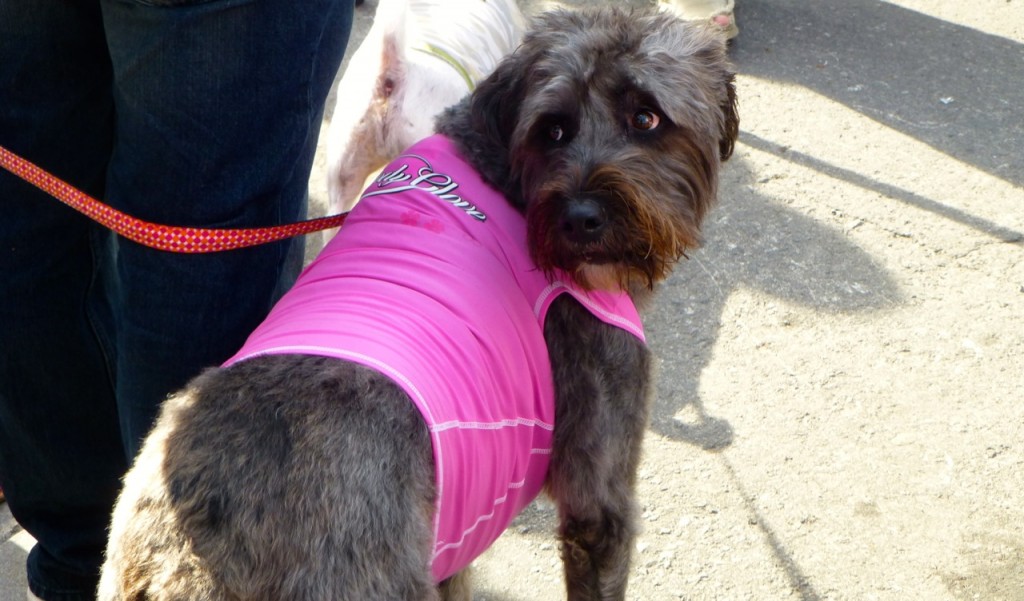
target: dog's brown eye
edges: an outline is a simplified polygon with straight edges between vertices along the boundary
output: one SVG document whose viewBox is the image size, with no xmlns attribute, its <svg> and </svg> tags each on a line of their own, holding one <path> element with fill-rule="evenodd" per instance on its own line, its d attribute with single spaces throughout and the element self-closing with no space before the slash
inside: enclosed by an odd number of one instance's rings
<svg viewBox="0 0 1024 601">
<path fill-rule="evenodd" d="M 565 134 L 564 130 L 561 125 L 555 124 L 549 127 L 548 131 L 548 135 L 551 140 L 557 142 L 562 140 Z"/>
<path fill-rule="evenodd" d="M 652 130 L 658 127 L 660 123 L 660 117 L 652 111 L 648 110 L 639 110 L 631 117 L 631 124 L 633 128 L 640 130 Z"/>
</svg>

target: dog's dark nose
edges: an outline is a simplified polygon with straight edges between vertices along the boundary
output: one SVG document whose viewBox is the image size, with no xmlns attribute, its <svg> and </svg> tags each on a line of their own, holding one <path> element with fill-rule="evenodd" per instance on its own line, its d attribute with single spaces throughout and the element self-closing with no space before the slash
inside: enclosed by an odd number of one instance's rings
<svg viewBox="0 0 1024 601">
<path fill-rule="evenodd" d="M 607 220 L 604 209 L 597 201 L 587 198 L 569 200 L 564 207 L 560 224 L 563 234 L 572 242 L 582 244 L 594 242 L 600 237 L 606 226 Z"/>
</svg>

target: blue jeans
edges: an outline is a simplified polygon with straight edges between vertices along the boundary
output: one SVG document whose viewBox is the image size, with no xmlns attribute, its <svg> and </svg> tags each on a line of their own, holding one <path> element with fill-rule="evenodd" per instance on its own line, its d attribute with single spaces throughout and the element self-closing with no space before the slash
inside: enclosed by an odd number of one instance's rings
<svg viewBox="0 0 1024 601">
<path fill-rule="evenodd" d="M 208 227 L 255 227 L 304 218 L 309 177 L 326 96 L 345 49 L 352 20 L 352 0 L 0 0 L 0 144 L 132 216 L 159 223 Z M 298 272 L 302 255 L 301 239 L 211 255 L 179 255 L 147 249 L 113 234 L 0 170 L 0 478 L 14 517 L 39 541 L 27 561 L 29 588 L 46 601 L 93 599 L 110 515 L 121 477 L 148 430 L 163 398 L 206 367 L 217 365 L 236 351 Z"/>
</svg>

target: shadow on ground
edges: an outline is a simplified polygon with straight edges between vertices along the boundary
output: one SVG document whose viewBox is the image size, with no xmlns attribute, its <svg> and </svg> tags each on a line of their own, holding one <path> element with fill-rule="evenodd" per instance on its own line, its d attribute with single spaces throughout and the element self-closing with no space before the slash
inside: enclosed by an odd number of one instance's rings
<svg viewBox="0 0 1024 601">
<path fill-rule="evenodd" d="M 742 73 L 764 79 L 790 82 L 813 90 L 952 157 L 1017 186 L 1024 186 L 1024 155 L 1007 152 L 1024 138 L 1024 123 L 1018 112 L 1024 101 L 1024 45 L 888 3 L 871 0 L 832 0 L 810 3 L 793 0 L 741 0 L 736 4 L 742 33 L 731 53 Z"/>
<path fill-rule="evenodd" d="M 756 192 L 755 176 L 750 165 L 738 155 L 728 164 L 722 184 L 722 201 L 705 225 L 707 245 L 681 264 L 659 293 L 656 310 L 644 321 L 650 341 L 662 361 L 651 428 L 663 436 L 691 443 L 707 450 L 722 450 L 731 444 L 734 432 L 727 420 L 708 414 L 698 392 L 701 373 L 708 364 L 719 333 L 724 305 L 735 289 L 751 289 L 792 304 L 830 313 L 851 313 L 877 310 L 900 303 L 901 293 L 884 269 L 865 251 L 848 241 L 841 233 Z"/>
<path fill-rule="evenodd" d="M 804 86 L 957 159 L 1016 185 L 1024 185 L 1024 155 L 1000 152 L 1024 136 L 1024 121 L 1015 113 L 1024 101 L 1024 45 L 883 2 L 864 0 L 834 0 L 810 4 L 793 0 L 741 0 L 736 11 L 743 30 L 730 52 L 741 74 Z M 900 302 L 900 293 L 892 281 L 869 255 L 819 223 L 756 193 L 756 179 L 749 166 L 735 158 L 727 167 L 721 191 L 722 201 L 705 229 L 709 244 L 678 270 L 659 295 L 658 309 L 647 323 L 653 346 L 658 349 L 670 378 L 662 377 L 651 427 L 662 435 L 715 451 L 730 445 L 734 433 L 728 421 L 707 414 L 697 392 L 700 377 L 716 340 L 724 301 L 739 287 L 749 287 L 784 301 L 826 312 L 872 311 Z M 1020 242 L 1024 235 L 963 211 L 792 150 L 744 131 L 740 143 L 954 221 L 1006 242 Z M 690 414 L 689 420 L 676 419 L 681 411 Z"/>
<path fill-rule="evenodd" d="M 811 4 L 794 0 L 740 0 L 736 11 L 743 32 L 730 52 L 742 75 L 806 87 L 951 157 L 1016 186 L 1024 185 L 1024 155 L 1005 152 L 1024 137 L 1024 122 L 1015 113 L 1024 102 L 1024 45 L 875 0 L 833 0 Z M 678 269 L 659 295 L 657 310 L 645 321 L 651 342 L 663 361 L 651 427 L 656 433 L 712 451 L 724 450 L 733 442 L 734 430 L 726 417 L 709 415 L 699 395 L 699 380 L 718 338 L 724 304 L 734 291 L 744 287 L 788 303 L 830 313 L 871 312 L 902 303 L 900 288 L 875 259 L 835 231 L 758 193 L 753 167 L 738 156 L 727 167 L 721 189 L 722 202 L 705 227 L 709 244 Z M 961 210 L 790 149 L 745 131 L 740 138 L 744 145 L 977 230 L 999 241 L 1020 243 L 1024 235 Z M 820 599 L 796 560 L 761 513 L 727 456 L 720 459 L 794 590 L 805 601 Z"/>
</svg>

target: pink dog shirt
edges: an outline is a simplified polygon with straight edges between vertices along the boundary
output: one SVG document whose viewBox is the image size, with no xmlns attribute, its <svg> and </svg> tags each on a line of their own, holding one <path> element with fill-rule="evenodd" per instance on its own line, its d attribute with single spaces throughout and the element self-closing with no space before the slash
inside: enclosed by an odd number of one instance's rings
<svg viewBox="0 0 1024 601">
<path fill-rule="evenodd" d="M 263 354 L 309 354 L 340 358 L 374 369 L 400 385 L 422 413 L 431 434 L 436 467 L 437 505 L 431 570 L 438 582 L 458 572 L 489 547 L 542 488 L 548 467 L 554 418 L 553 380 L 543 333 L 544 314 L 555 297 L 568 291 L 597 317 L 643 339 L 643 330 L 634 305 L 625 293 L 580 291 L 565 278 L 550 280 L 533 266 L 526 248 L 526 220 L 464 161 L 447 138 L 434 136 L 419 143 L 389 165 L 366 192 L 342 228 L 227 365 Z"/>
</svg>

